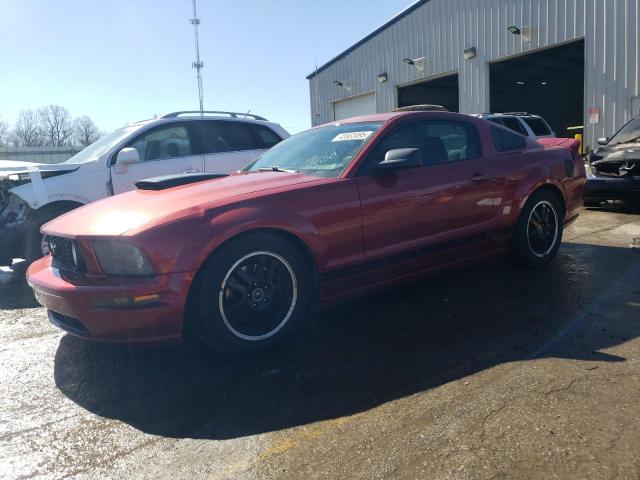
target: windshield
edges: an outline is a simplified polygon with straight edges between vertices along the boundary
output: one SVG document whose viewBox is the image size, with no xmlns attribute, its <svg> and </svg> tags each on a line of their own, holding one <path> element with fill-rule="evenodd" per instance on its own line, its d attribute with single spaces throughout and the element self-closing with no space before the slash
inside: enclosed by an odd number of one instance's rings
<svg viewBox="0 0 640 480">
<path fill-rule="evenodd" d="M 283 170 L 292 170 L 311 175 L 327 177 L 335 177 L 340 175 L 381 126 L 383 122 L 372 122 L 370 123 L 356 123 L 332 125 L 306 131 L 290 137 L 272 148 L 252 164 L 247 167 L 246 171 L 256 171 L 277 167 Z"/>
<path fill-rule="evenodd" d="M 107 152 L 110 148 L 124 139 L 137 129 L 141 128 L 142 125 L 138 125 L 134 126 L 129 126 L 118 129 L 106 135 L 82 150 L 64 162 L 73 164 L 86 163 L 97 160 L 102 155 Z"/>
<path fill-rule="evenodd" d="M 637 117 L 628 123 L 615 134 L 609 141 L 609 145 L 614 145 L 626 143 L 640 142 L 640 117 Z"/>
</svg>

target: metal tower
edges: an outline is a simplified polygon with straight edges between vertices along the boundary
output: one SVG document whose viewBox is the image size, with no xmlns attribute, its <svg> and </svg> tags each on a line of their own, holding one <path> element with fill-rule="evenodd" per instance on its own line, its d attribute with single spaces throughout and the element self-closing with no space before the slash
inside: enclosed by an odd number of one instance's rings
<svg viewBox="0 0 640 480">
<path fill-rule="evenodd" d="M 192 67 L 196 69 L 197 73 L 197 78 L 199 97 L 199 106 L 201 117 L 203 114 L 203 89 L 201 71 L 204 65 L 200 58 L 199 48 L 198 25 L 200 24 L 200 20 L 197 16 L 197 11 L 196 0 L 192 0 L 193 10 L 193 17 L 189 21 L 194 27 L 195 50 L 196 52 L 196 61 L 192 63 Z"/>
</svg>

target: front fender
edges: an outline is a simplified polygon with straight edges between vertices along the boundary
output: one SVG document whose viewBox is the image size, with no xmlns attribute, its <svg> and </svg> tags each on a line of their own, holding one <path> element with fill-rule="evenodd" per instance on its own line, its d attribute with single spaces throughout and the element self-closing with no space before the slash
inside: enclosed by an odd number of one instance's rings
<svg viewBox="0 0 640 480">
<path fill-rule="evenodd" d="M 266 205 L 246 205 L 219 212 L 212 211 L 193 216 L 187 219 L 180 219 L 132 237 L 133 241 L 145 249 L 159 273 L 196 271 L 213 252 L 230 239 L 244 233 L 260 229 L 270 229 L 281 230 L 297 237 L 313 251 L 317 262 L 321 265 L 325 254 L 317 228 L 306 218 L 293 212 Z M 172 242 L 172 238 L 186 239 L 186 241 Z M 190 232 L 187 236 L 184 232 Z"/>
</svg>

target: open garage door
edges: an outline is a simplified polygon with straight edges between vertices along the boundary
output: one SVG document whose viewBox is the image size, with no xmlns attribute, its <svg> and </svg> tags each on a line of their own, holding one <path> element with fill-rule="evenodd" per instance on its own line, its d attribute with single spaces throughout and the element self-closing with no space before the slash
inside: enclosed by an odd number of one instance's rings
<svg viewBox="0 0 640 480">
<path fill-rule="evenodd" d="M 458 73 L 449 75 L 425 81 L 404 87 L 398 87 L 398 107 L 404 107 L 413 105 L 432 104 L 440 105 L 445 107 L 450 111 L 455 112 L 459 112 L 459 96 Z"/>
<path fill-rule="evenodd" d="M 370 93 L 353 97 L 343 100 L 334 102 L 333 106 L 334 110 L 334 120 L 339 120 L 356 116 L 372 114 L 376 113 L 376 104 L 375 93 Z"/>
<path fill-rule="evenodd" d="M 582 129 L 574 128 L 584 126 L 584 40 L 517 57 L 509 60 L 497 62 L 490 65 L 490 101 L 492 113 L 513 112 L 526 112 L 539 115 L 546 119 L 559 137 L 572 137 L 577 133 L 583 133 Z"/>
</svg>

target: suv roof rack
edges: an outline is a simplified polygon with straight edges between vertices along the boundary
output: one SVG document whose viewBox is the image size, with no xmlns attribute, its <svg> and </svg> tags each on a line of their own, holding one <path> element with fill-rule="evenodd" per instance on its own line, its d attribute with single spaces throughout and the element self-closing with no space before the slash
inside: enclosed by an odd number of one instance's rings
<svg viewBox="0 0 640 480">
<path fill-rule="evenodd" d="M 527 112 L 502 112 L 499 114 L 504 115 L 523 116 L 530 116 L 531 114 Z"/>
<path fill-rule="evenodd" d="M 263 117 L 256 115 L 248 113 L 244 113 L 221 111 L 209 111 L 191 110 L 189 111 L 179 111 L 166 114 L 161 116 L 160 118 L 173 118 L 177 117 L 181 115 L 190 114 L 204 114 L 225 115 L 229 116 L 233 118 L 252 118 L 256 120 L 267 121 L 267 119 Z"/>
<path fill-rule="evenodd" d="M 449 110 L 447 108 L 440 105 L 430 104 L 422 104 L 418 105 L 413 105 L 402 107 L 397 108 L 392 111 L 394 112 L 398 112 L 419 111 L 443 111 L 448 112 Z"/>
</svg>

